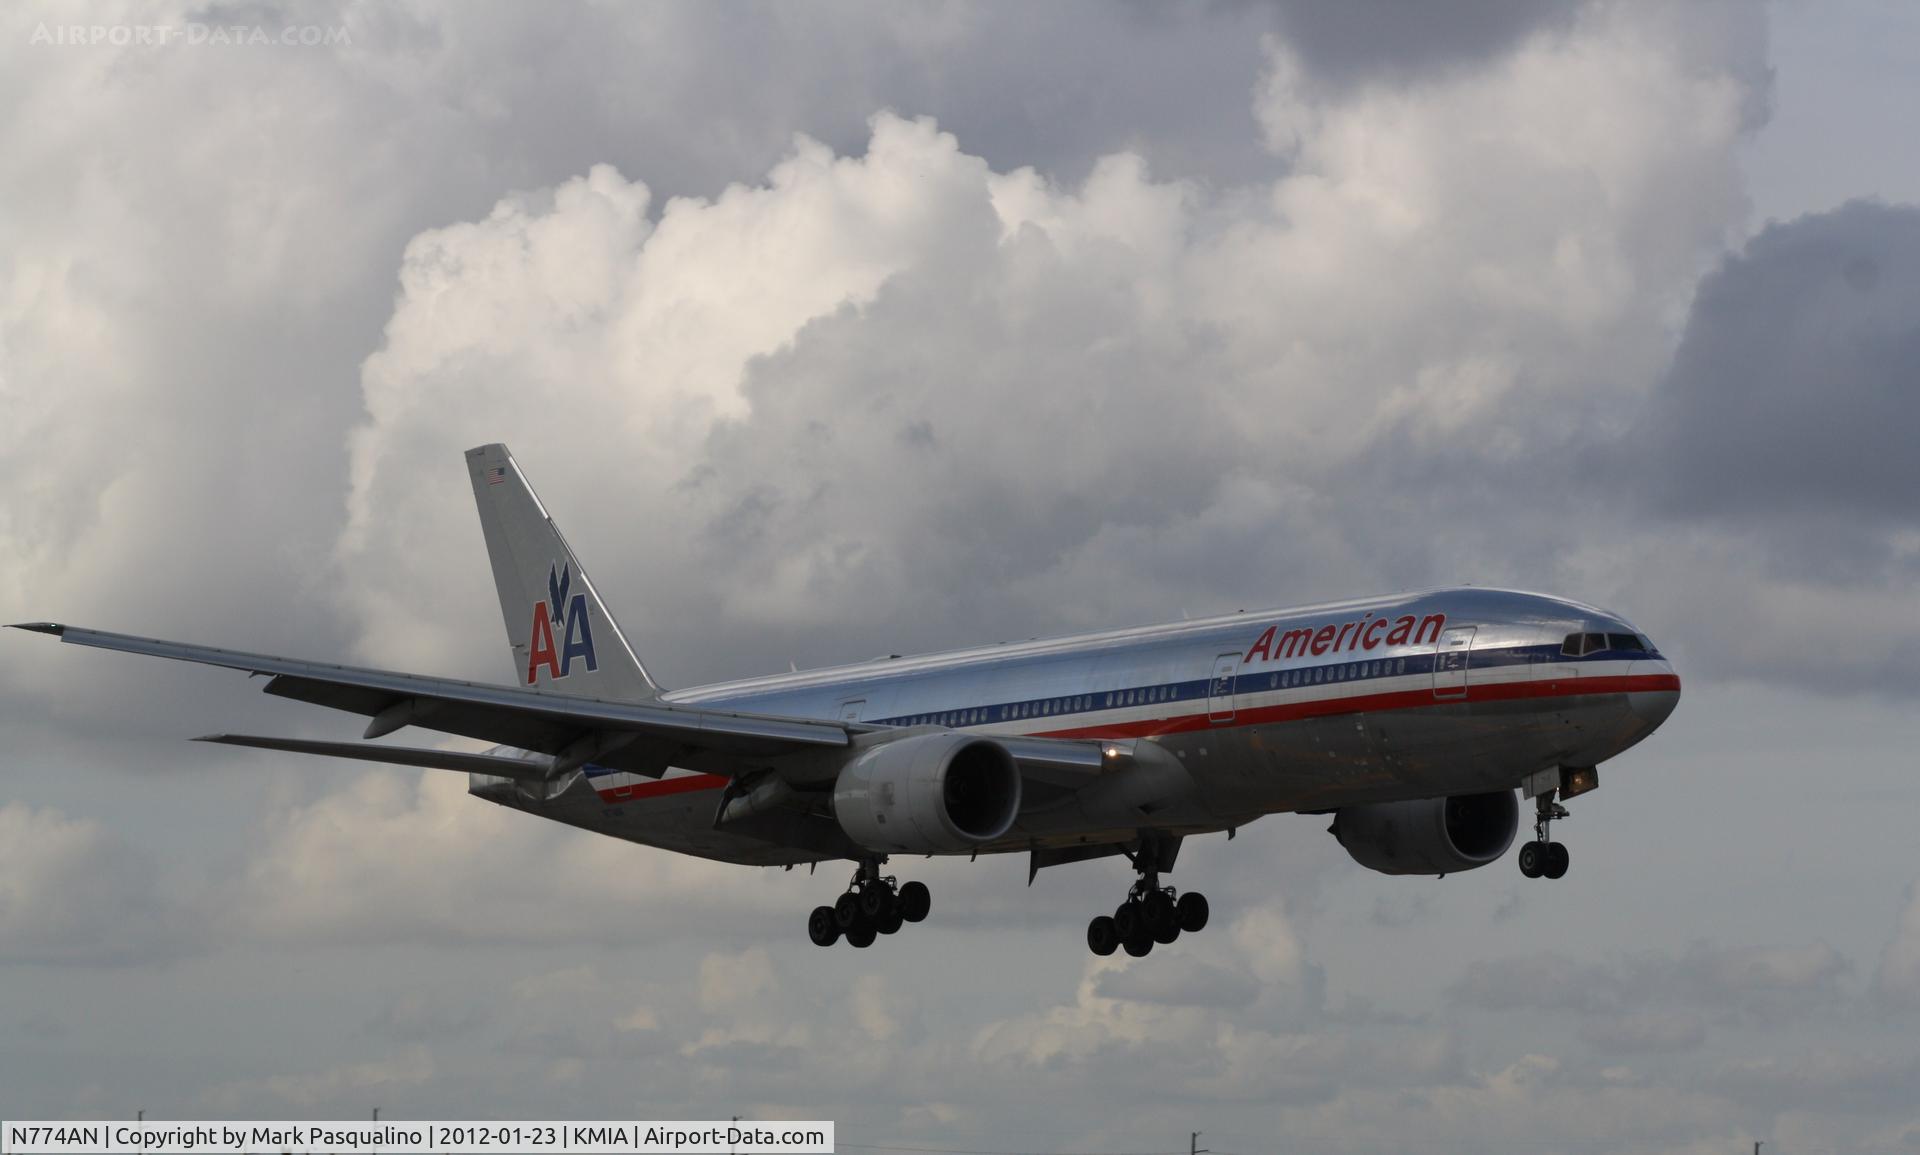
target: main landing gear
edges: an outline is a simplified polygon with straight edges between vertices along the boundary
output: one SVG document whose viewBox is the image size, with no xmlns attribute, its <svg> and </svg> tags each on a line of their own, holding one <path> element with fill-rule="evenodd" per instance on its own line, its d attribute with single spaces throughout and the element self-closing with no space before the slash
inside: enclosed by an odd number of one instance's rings
<svg viewBox="0 0 1920 1155">
<path fill-rule="evenodd" d="M 1193 891 L 1180 896 L 1174 888 L 1159 885 L 1159 870 L 1170 866 L 1179 840 L 1143 840 L 1139 849 L 1128 855 L 1140 876 L 1130 889 L 1128 897 L 1111 916 L 1101 915 L 1090 921 L 1087 931 L 1088 946 L 1095 955 L 1109 956 L 1122 947 L 1133 958 L 1148 955 L 1155 944 L 1172 944 L 1181 934 L 1201 931 L 1208 923 L 1210 910 L 1205 896 Z"/>
<path fill-rule="evenodd" d="M 856 871 L 847 891 L 831 906 L 819 906 L 812 911 L 808 920 L 809 937 L 817 946 L 830 947 L 843 936 L 852 947 L 865 948 L 872 945 L 878 935 L 890 935 L 899 931 L 904 923 L 916 923 L 925 919 L 930 909 L 930 893 L 926 885 L 915 880 L 898 886 L 895 877 L 879 875 L 880 859 L 864 861 Z"/>
<path fill-rule="evenodd" d="M 1519 870 L 1528 878 L 1544 877 L 1557 880 L 1566 874 L 1570 861 L 1570 855 L 1565 845 L 1550 840 L 1550 826 L 1553 820 L 1569 818 L 1568 809 L 1554 801 L 1554 791 L 1549 791 L 1536 796 L 1535 839 L 1523 845 L 1518 856 Z"/>
</svg>

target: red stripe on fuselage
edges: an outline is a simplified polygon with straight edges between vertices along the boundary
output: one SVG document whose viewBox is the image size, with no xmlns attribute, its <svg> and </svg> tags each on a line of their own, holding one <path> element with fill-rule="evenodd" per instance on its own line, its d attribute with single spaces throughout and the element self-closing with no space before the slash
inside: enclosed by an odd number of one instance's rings
<svg viewBox="0 0 1920 1155">
<path fill-rule="evenodd" d="M 1482 702 L 1638 692 L 1678 691 L 1681 683 L 1675 674 L 1654 674 L 1469 685 L 1465 695 L 1436 697 L 1429 685 L 1418 689 L 1327 698 L 1238 709 L 1232 721 L 1213 723 L 1209 711 L 1172 717 L 1042 732 L 1031 736 L 1063 738 L 1136 738 L 1215 729 L 1225 729 L 1355 713 L 1391 711 Z"/>
<path fill-rule="evenodd" d="M 1436 698 L 1430 686 L 1419 689 L 1318 699 L 1238 710 L 1232 722 L 1212 723 L 1207 712 L 1171 717 L 1041 732 L 1026 736 L 1073 739 L 1139 738 L 1214 729 L 1224 730 L 1311 718 L 1497 701 L 1572 697 L 1638 692 L 1678 692 L 1682 686 L 1676 674 L 1595 677 L 1469 685 L 1464 696 Z M 729 780 L 726 776 L 702 773 L 598 791 L 603 800 L 611 802 L 634 801 L 689 792 L 723 788 Z"/>
</svg>

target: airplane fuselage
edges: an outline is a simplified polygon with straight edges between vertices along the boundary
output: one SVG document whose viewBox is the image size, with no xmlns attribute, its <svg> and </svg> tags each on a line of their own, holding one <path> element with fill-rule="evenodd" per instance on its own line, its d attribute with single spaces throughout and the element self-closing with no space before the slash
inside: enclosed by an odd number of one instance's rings
<svg viewBox="0 0 1920 1155">
<path fill-rule="evenodd" d="M 1451 589 L 968 649 L 735 681 L 670 692 L 664 701 L 762 714 L 850 721 L 891 729 L 934 729 L 1147 743 L 1165 751 L 1182 786 L 1153 813 L 1154 828 L 1183 835 L 1235 828 L 1263 815 L 1510 789 L 1543 768 L 1594 766 L 1640 741 L 1671 714 L 1681 689 L 1676 672 L 1648 639 L 1614 613 L 1544 595 L 1474 588 Z M 719 829 L 712 819 L 725 777 L 674 770 L 659 779 L 591 766 L 583 783 L 551 802 L 530 801 L 497 779 L 474 778 L 473 792 L 503 804 L 630 840 L 726 861 L 777 864 L 814 861 L 821 851 L 754 838 L 750 827 Z M 994 853 L 1125 840 L 1134 829 L 1091 826 L 1082 808 L 1030 797 L 1011 831 L 977 851 Z"/>
</svg>

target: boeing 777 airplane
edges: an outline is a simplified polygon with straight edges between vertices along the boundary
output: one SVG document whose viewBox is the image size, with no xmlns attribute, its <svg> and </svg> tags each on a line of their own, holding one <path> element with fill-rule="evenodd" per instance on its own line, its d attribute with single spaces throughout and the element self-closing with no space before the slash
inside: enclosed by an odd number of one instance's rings
<svg viewBox="0 0 1920 1155">
<path fill-rule="evenodd" d="M 1086 928 L 1092 952 L 1140 956 L 1208 924 L 1207 899 L 1163 885 L 1184 840 L 1286 812 L 1331 815 L 1330 830 L 1358 864 L 1391 875 L 1443 875 L 1491 864 L 1512 846 L 1523 798 L 1534 802 L 1534 836 L 1516 856 L 1526 877 L 1561 878 L 1570 856 L 1549 834 L 1565 800 L 1598 787 L 1597 766 L 1645 738 L 1675 710 L 1681 683 L 1652 641 L 1615 613 L 1534 593 L 1455 588 L 873 661 L 670 691 L 649 676 L 505 445 L 468 450 L 467 463 L 512 653 L 515 686 L 485 684 L 260 655 L 45 623 L 19 626 L 78 644 L 265 674 L 265 692 L 370 717 L 360 743 L 221 733 L 199 741 L 467 772 L 470 794 L 517 810 L 671 851 L 748 865 L 856 864 L 846 892 L 808 916 L 811 940 L 864 947 L 929 914 L 928 887 L 882 874 L 890 855 L 1028 854 L 1031 869 L 1123 855 L 1137 876 L 1124 902 Z M 475 753 L 373 743 L 407 726 L 494 743 Z"/>
</svg>

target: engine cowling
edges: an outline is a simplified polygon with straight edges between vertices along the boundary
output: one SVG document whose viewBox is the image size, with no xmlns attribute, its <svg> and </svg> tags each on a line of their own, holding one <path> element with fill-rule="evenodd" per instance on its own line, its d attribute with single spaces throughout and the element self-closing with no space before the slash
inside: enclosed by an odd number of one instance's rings
<svg viewBox="0 0 1920 1155">
<path fill-rule="evenodd" d="M 937 733 L 909 737 L 882 744 L 860 754 L 840 772 L 834 790 L 835 814 L 844 831 L 858 844 L 876 852 L 949 853 L 967 850 L 1004 835 L 1014 822 L 1021 805 L 1021 780 L 1015 760 L 1004 747 L 988 739 L 958 733 Z"/>
<path fill-rule="evenodd" d="M 1444 874 L 1481 867 L 1502 857 L 1510 846 L 1518 826 L 1519 808 L 1513 790 L 1492 793 L 1351 806 L 1337 810 L 1330 830 L 1355 861 L 1372 870 L 1391 875 Z"/>
</svg>

